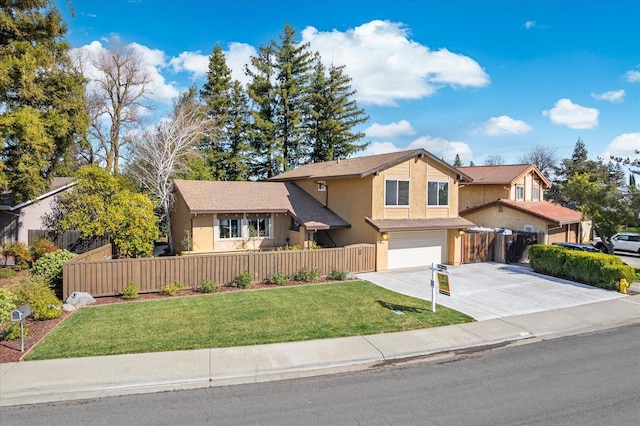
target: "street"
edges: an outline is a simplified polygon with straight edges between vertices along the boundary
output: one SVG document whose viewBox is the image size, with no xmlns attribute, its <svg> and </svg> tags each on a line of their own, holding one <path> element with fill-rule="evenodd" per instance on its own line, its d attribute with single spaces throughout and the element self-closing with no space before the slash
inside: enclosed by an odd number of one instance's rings
<svg viewBox="0 0 640 426">
<path fill-rule="evenodd" d="M 602 332 L 489 350 L 472 350 L 452 356 L 385 365 L 368 371 L 285 381 L 80 401 L 1 408 L 2 425 L 64 424 L 77 425 L 147 424 L 286 425 L 401 425 L 405 424 L 490 425 L 538 424 L 571 425 L 637 425 L 640 410 L 640 326 L 628 326 Z"/>
</svg>

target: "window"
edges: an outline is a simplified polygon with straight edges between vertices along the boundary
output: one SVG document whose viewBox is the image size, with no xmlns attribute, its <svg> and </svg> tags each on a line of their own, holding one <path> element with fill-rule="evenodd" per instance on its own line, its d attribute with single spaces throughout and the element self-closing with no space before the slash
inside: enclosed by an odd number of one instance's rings
<svg viewBox="0 0 640 426">
<path fill-rule="evenodd" d="M 428 183 L 428 206 L 448 206 L 448 182 L 430 181 Z"/>
<path fill-rule="evenodd" d="M 247 215 L 247 224 L 249 237 L 271 237 L 270 228 L 270 217 L 263 215 Z"/>
<path fill-rule="evenodd" d="M 326 182 L 324 181 L 318 181 L 317 184 L 317 189 L 319 192 L 323 192 L 326 191 Z"/>
<path fill-rule="evenodd" d="M 386 187 L 385 200 L 385 206 L 409 206 L 409 181 L 401 180 L 387 180 L 385 183 Z"/>
<path fill-rule="evenodd" d="M 516 188 L 516 199 L 517 201 L 521 201 L 524 200 L 524 186 L 522 185 L 517 185 Z"/>
<path fill-rule="evenodd" d="M 219 228 L 220 238 L 222 239 L 241 238 L 241 219 L 219 219 Z"/>
<path fill-rule="evenodd" d="M 540 187 L 538 186 L 534 186 L 533 191 L 533 200 L 536 201 L 540 201 Z"/>
</svg>

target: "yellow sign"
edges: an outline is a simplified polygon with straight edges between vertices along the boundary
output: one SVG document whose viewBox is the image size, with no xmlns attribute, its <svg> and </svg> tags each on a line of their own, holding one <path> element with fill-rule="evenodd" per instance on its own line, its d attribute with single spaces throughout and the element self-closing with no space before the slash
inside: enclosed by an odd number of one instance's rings
<svg viewBox="0 0 640 426">
<path fill-rule="evenodd" d="M 444 273 L 437 273 L 438 282 L 439 288 L 439 293 L 449 296 L 450 296 L 450 288 L 448 275 Z"/>
</svg>

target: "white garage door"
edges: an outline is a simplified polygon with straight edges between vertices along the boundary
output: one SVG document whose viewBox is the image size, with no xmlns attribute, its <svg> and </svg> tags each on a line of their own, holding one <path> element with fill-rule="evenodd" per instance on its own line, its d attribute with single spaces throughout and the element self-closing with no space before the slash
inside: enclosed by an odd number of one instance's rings
<svg viewBox="0 0 640 426">
<path fill-rule="evenodd" d="M 388 269 L 393 269 L 413 267 L 430 265 L 432 262 L 441 263 L 445 259 L 446 237 L 446 230 L 438 230 L 436 231 L 421 231 L 395 232 L 389 233 Z"/>
</svg>

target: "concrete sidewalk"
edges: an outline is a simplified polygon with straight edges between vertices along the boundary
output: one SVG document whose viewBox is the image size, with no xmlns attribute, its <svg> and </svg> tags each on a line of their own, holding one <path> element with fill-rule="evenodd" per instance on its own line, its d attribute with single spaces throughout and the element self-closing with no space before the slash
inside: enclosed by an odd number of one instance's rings
<svg viewBox="0 0 640 426">
<path fill-rule="evenodd" d="M 577 334 L 631 324 L 640 323 L 640 294 L 601 302 L 566 308 L 477 322 L 404 332 L 256 346 L 171 352 L 23 362 L 0 364 L 0 406 L 18 405 L 208 387 L 286 379 L 371 368 L 380 362 L 525 339 L 545 339 Z"/>
</svg>

